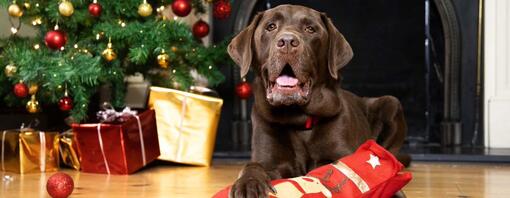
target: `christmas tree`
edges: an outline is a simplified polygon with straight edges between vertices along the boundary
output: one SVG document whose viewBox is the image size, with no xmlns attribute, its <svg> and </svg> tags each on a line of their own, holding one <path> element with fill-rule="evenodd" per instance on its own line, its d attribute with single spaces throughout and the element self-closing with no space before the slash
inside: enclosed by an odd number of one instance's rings
<svg viewBox="0 0 510 198">
<path fill-rule="evenodd" d="M 204 14 L 206 10 L 202 0 L 161 0 L 157 1 L 135 0 L 110 1 L 105 0 L 1 0 L 1 6 L 9 11 L 12 36 L 6 39 L 0 40 L 0 65 L 5 70 L 0 76 L 0 100 L 9 106 L 26 107 L 29 112 L 38 112 L 41 104 L 59 104 L 60 110 L 69 111 L 74 122 L 79 122 L 86 118 L 88 106 L 92 95 L 96 93 L 100 85 L 109 84 L 112 88 L 112 104 L 118 107 L 122 106 L 125 92 L 124 77 L 131 74 L 140 73 L 150 80 L 153 85 L 181 89 L 185 90 L 194 83 L 190 73 L 195 72 L 207 78 L 210 86 L 218 85 L 224 78 L 217 68 L 223 64 L 228 64 L 230 60 L 226 52 L 226 42 L 206 47 L 197 39 L 208 34 L 209 25 L 199 19 L 192 28 L 188 25 L 172 19 L 166 20 L 159 12 L 171 7 L 176 16 L 187 16 L 193 9 L 196 15 Z M 38 35 L 34 38 L 21 38 L 16 35 L 21 23 L 32 25 L 38 29 Z"/>
</svg>

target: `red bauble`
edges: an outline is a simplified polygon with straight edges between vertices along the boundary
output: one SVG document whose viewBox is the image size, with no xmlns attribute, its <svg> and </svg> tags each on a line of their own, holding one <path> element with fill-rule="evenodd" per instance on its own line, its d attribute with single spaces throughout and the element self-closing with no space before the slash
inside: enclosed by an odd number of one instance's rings
<svg viewBox="0 0 510 198">
<path fill-rule="evenodd" d="M 187 0 L 175 0 L 172 4 L 171 6 L 173 11 L 175 15 L 182 17 L 184 17 L 188 15 L 191 11 L 192 8 L 190 2 Z"/>
<path fill-rule="evenodd" d="M 199 20 L 193 25 L 192 30 L 194 36 L 198 38 L 202 38 L 208 35 L 209 31 L 209 25 L 205 22 L 203 20 Z"/>
<path fill-rule="evenodd" d="M 236 94 L 242 99 L 247 99 L 251 96 L 252 90 L 251 85 L 247 82 L 240 82 L 236 87 Z"/>
<path fill-rule="evenodd" d="M 91 15 L 95 17 L 99 17 L 101 15 L 102 7 L 99 3 L 93 3 L 89 4 L 88 10 L 90 14 Z"/>
<path fill-rule="evenodd" d="M 18 82 L 20 83 L 15 84 L 13 90 L 15 96 L 19 98 L 23 98 L 28 96 L 29 90 L 27 86 L 27 85 L 22 82 Z"/>
<path fill-rule="evenodd" d="M 229 17 L 231 13 L 231 5 L 229 0 L 219 0 L 214 4 L 214 8 L 213 13 L 214 17 L 221 20 L 225 19 Z"/>
<path fill-rule="evenodd" d="M 72 192 L 74 188 L 74 182 L 72 178 L 68 175 L 64 173 L 59 172 L 54 174 L 48 179 L 46 189 L 47 187 L 47 191 L 52 198 L 67 198 Z"/>
<path fill-rule="evenodd" d="M 64 46 L 65 45 L 67 41 L 67 37 L 65 33 L 59 30 L 56 30 L 52 31 L 46 32 L 45 41 L 46 46 L 52 49 L 57 50 Z"/>
<path fill-rule="evenodd" d="M 59 106 L 60 110 L 65 111 L 70 111 L 73 107 L 73 102 L 72 98 L 68 96 L 66 96 L 62 97 L 59 101 Z"/>
</svg>

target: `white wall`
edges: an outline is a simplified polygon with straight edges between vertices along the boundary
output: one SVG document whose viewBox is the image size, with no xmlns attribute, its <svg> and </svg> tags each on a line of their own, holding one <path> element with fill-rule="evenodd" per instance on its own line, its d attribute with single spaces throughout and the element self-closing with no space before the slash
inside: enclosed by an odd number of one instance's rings
<svg viewBox="0 0 510 198">
<path fill-rule="evenodd" d="M 4 38 L 10 36 L 11 34 L 10 28 L 12 27 L 11 23 L 9 21 L 9 16 L 7 12 L 7 8 L 3 7 L 0 7 L 0 38 Z M 20 36 L 34 36 L 36 33 L 35 29 L 31 27 L 26 25 L 22 25 L 21 28 L 17 34 Z M 13 22 L 17 25 L 18 20 L 13 18 Z"/>
<path fill-rule="evenodd" d="M 510 56 L 510 1 L 506 0 L 485 0 L 485 6 L 484 10 L 485 16 L 485 55 L 484 71 L 485 69 L 484 102 L 485 146 L 492 148 L 510 148 Z"/>
</svg>

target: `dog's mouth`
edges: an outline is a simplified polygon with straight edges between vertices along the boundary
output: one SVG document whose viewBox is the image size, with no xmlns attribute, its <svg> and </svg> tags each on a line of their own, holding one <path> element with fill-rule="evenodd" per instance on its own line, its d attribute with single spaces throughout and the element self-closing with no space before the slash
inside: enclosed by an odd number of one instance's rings
<svg viewBox="0 0 510 198">
<path fill-rule="evenodd" d="M 266 92 L 267 99 L 271 105 L 304 105 L 308 101 L 308 97 L 310 92 L 310 88 L 312 83 L 310 79 L 306 80 L 300 80 L 295 74 L 293 70 L 291 65 L 286 64 L 283 68 L 278 76 L 269 77 L 269 80 Z"/>
</svg>

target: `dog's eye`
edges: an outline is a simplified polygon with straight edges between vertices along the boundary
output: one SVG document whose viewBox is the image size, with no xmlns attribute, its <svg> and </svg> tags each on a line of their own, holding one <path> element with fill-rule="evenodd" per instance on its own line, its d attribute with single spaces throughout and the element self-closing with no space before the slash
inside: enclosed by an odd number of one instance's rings
<svg viewBox="0 0 510 198">
<path fill-rule="evenodd" d="M 307 26 L 305 29 L 306 32 L 310 33 L 314 33 L 315 31 L 315 29 L 311 26 Z"/>
<path fill-rule="evenodd" d="M 267 25 L 266 30 L 269 31 L 275 30 L 277 26 L 275 25 L 277 24 L 271 23 Z"/>
</svg>

